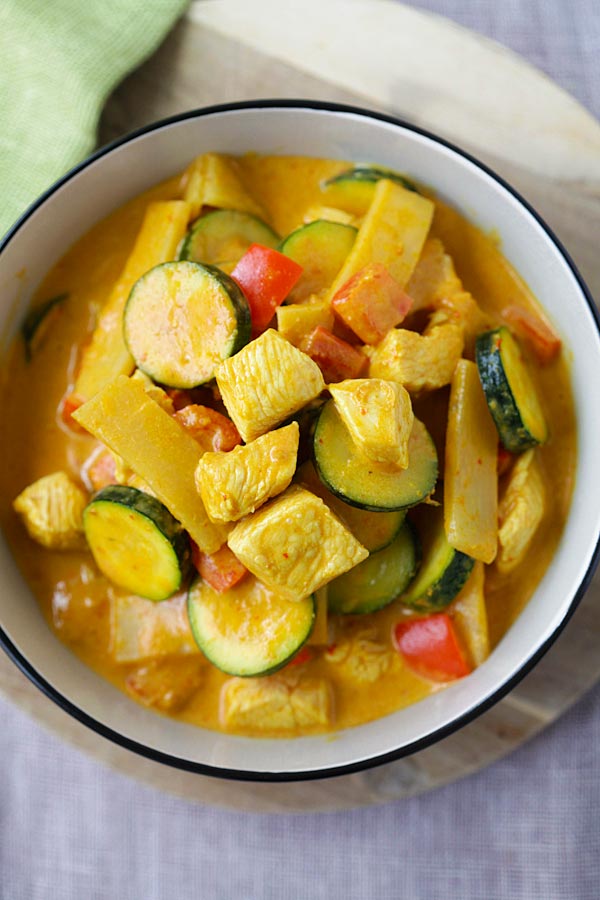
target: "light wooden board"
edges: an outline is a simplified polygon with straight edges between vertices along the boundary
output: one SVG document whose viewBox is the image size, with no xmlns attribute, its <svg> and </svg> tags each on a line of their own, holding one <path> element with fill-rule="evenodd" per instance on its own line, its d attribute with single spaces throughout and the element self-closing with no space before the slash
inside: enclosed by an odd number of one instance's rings
<svg viewBox="0 0 600 900">
<path fill-rule="evenodd" d="M 100 126 L 101 143 L 155 119 L 198 106 L 259 97 L 299 97 L 353 103 L 394 113 L 456 141 L 493 167 L 529 199 L 564 241 L 596 296 L 600 296 L 600 257 L 596 246 L 600 227 L 600 125 L 568 95 L 512 53 L 445 20 L 386 0 L 291 0 L 284 9 L 272 0 L 204 0 L 197 2 L 154 57 L 126 81 L 110 99 Z M 280 785 L 236 783 L 189 774 L 143 759 L 99 737 L 62 712 L 33 687 L 4 656 L 0 656 L 0 690 L 44 726 L 116 770 L 188 799 L 248 811 L 306 811 L 338 809 L 389 802 L 456 780 L 497 760 L 555 720 L 600 678 L 600 583 L 597 578 L 567 629 L 536 669 L 500 703 L 461 731 L 412 757 L 355 775 L 322 781 Z M 361 34 L 361 47 L 375 47 L 377 52 L 356 54 L 356 34 Z"/>
</svg>

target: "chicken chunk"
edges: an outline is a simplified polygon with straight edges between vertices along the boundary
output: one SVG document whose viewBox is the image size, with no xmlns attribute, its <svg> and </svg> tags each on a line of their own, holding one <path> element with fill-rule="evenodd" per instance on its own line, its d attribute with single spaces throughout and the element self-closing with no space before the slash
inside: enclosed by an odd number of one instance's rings
<svg viewBox="0 0 600 900">
<path fill-rule="evenodd" d="M 62 470 L 43 477 L 25 488 L 13 502 L 13 508 L 20 515 L 29 534 L 36 542 L 47 548 L 64 550 L 82 549 L 86 546 L 83 531 L 83 512 L 87 502 L 87 494 Z"/>
<path fill-rule="evenodd" d="M 330 510 L 321 499 L 303 488 L 292 486 L 283 494 L 258 511 L 237 524 L 228 539 L 229 546 L 245 566 L 268 587 L 278 591 L 291 599 L 302 599 L 368 557 L 368 552 Z"/>
<path fill-rule="evenodd" d="M 186 705 L 202 683 L 205 670 L 204 662 L 198 657 L 178 657 L 156 660 L 152 660 L 129 673 L 125 681 L 125 688 L 132 697 L 144 705 L 166 712 L 176 711 Z"/>
<path fill-rule="evenodd" d="M 299 728 L 324 727 L 332 722 L 332 696 L 329 684 L 324 679 L 314 678 L 301 679 L 296 683 L 290 682 L 281 675 L 259 678 L 232 678 L 225 683 L 221 697 L 221 716 L 223 725 L 233 730 L 245 730 L 271 732 L 289 732 Z"/>
<path fill-rule="evenodd" d="M 373 629 L 361 629 L 353 635 L 344 638 L 325 654 L 326 661 L 337 667 L 341 675 L 357 683 L 373 683 L 385 674 L 395 661 L 396 654 L 388 647 L 376 640 Z"/>
<path fill-rule="evenodd" d="M 267 500 L 282 492 L 290 483 L 295 472 L 299 440 L 299 427 L 296 421 L 287 426 L 263 435 L 245 446 L 239 446 L 227 453 L 219 452 L 206 452 L 200 460 L 196 472 L 196 483 L 209 517 L 214 522 L 236 521 L 249 513 L 253 512 Z"/>
<path fill-rule="evenodd" d="M 447 254 L 441 241 L 436 238 L 428 238 L 425 243 L 419 260 L 406 287 L 406 291 L 413 300 L 413 310 L 430 307 L 437 307 L 442 300 L 462 290 L 462 283 L 455 270 L 452 258 Z"/>
<path fill-rule="evenodd" d="M 222 399 L 231 418 L 246 442 L 252 441 L 284 420 L 319 395 L 324 388 L 324 381 L 319 367 L 304 353 L 296 348 L 273 329 L 269 329 L 235 355 L 222 363 L 217 369 L 216 378 Z"/>
<path fill-rule="evenodd" d="M 352 379 L 328 386 L 337 408 L 353 439 L 366 456 L 375 461 L 395 464 L 402 468 L 408 467 L 408 441 L 412 430 L 414 418 L 410 396 L 404 387 L 394 382 L 377 379 Z"/>
<path fill-rule="evenodd" d="M 544 484 L 539 463 L 534 449 L 529 449 L 518 458 L 510 474 L 508 483 L 499 504 L 499 529 L 498 533 L 499 547 L 496 564 L 499 571 L 505 573 L 510 571 L 521 562 L 531 542 L 544 514 L 546 498 Z"/>
<path fill-rule="evenodd" d="M 422 335 L 416 332 L 400 329 L 392 329 L 371 354 L 369 377 L 395 381 L 403 385 L 410 393 L 417 393 L 424 390 L 434 390 L 450 383 L 457 363 L 462 354 L 464 343 L 463 329 L 459 324 L 446 322 L 436 325 Z"/>
<path fill-rule="evenodd" d="M 135 662 L 151 658 L 175 655 L 195 654 L 200 653 L 193 639 L 186 610 L 185 596 L 178 595 L 168 600 L 158 603 L 135 596 L 124 596 L 110 589 L 110 650 L 116 663 Z"/>
</svg>

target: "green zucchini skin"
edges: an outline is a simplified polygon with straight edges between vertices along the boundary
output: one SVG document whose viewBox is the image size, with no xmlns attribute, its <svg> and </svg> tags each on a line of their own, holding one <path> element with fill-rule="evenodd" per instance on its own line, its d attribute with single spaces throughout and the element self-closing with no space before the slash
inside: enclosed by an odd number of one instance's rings
<svg viewBox="0 0 600 900">
<path fill-rule="evenodd" d="M 265 222 L 253 215 L 235 210 L 217 209 L 202 216 L 194 223 L 183 241 L 179 255 L 179 260 L 187 260 L 207 265 L 229 260 L 234 256 L 239 256 L 254 242 L 268 247 L 277 248 L 280 238 Z"/>
<path fill-rule="evenodd" d="M 192 583 L 188 591 L 187 610 L 192 634 L 200 650 L 214 666 L 227 674 L 242 677 L 267 676 L 277 671 L 291 661 L 312 633 L 316 615 L 316 604 L 314 594 L 300 602 L 275 597 L 270 607 L 265 604 L 258 585 L 257 595 L 253 596 L 246 580 L 223 594 L 218 594 L 199 576 Z M 280 631 L 280 641 L 275 647 L 272 639 L 273 629 Z M 292 627 L 287 627 L 286 612 L 297 618 Z M 232 624 L 228 623 L 228 603 L 234 617 Z M 265 641 L 265 631 L 271 636 L 271 640 Z M 240 624 L 240 611 L 244 621 Z"/>
<path fill-rule="evenodd" d="M 21 333 L 25 346 L 25 353 L 27 361 L 31 361 L 37 346 L 43 338 L 45 332 L 50 322 L 52 314 L 57 312 L 58 310 L 67 299 L 69 294 L 65 292 L 48 299 L 40 305 L 35 307 L 29 311 L 21 327 Z"/>
<path fill-rule="evenodd" d="M 548 436 L 547 428 L 535 389 L 527 371 L 526 365 L 520 356 L 518 346 L 507 327 L 503 326 L 479 335 L 476 340 L 475 355 L 480 379 L 487 403 L 503 446 L 511 453 L 519 453 L 545 442 Z"/>
<path fill-rule="evenodd" d="M 149 270 L 133 286 L 125 308 L 123 324 L 125 342 L 138 367 L 156 382 L 173 388 L 188 389 L 202 385 L 213 379 L 216 367 L 221 361 L 235 354 L 251 339 L 251 316 L 247 300 L 234 280 L 217 267 L 188 261 L 166 262 Z M 169 310 L 176 312 L 176 326 L 168 318 Z M 225 326 L 222 322 L 228 318 L 229 324 Z"/>
<path fill-rule="evenodd" d="M 415 575 L 418 565 L 420 551 L 416 533 L 408 521 L 401 528 L 394 540 L 386 547 L 374 553 L 352 569 L 330 582 L 328 586 L 328 608 L 330 613 L 355 615 L 373 613 L 390 604 L 404 591 Z"/>
<path fill-rule="evenodd" d="M 352 506 L 376 512 L 405 509 L 418 504 L 427 498 L 433 491 L 438 477 L 438 460 L 435 446 L 425 426 L 416 418 L 409 444 L 409 467 L 403 470 L 384 469 L 360 453 L 335 407 L 333 400 L 329 400 L 323 407 L 316 425 L 313 443 L 313 451 L 315 466 L 322 481 L 332 493 Z"/>
<path fill-rule="evenodd" d="M 158 499 L 135 488 L 123 485 L 109 485 L 97 493 L 84 510 L 84 530 L 89 547 L 100 570 L 118 586 L 147 599 L 157 601 L 165 600 L 180 589 L 189 571 L 190 545 L 187 532 Z"/>
<path fill-rule="evenodd" d="M 423 550 L 422 560 L 416 576 L 405 591 L 400 597 L 400 602 L 420 612 L 432 612 L 444 609 L 454 600 L 468 579 L 475 562 L 473 558 L 450 546 L 445 536 L 443 510 L 439 507 L 421 511 L 419 532 Z"/>
<path fill-rule="evenodd" d="M 414 183 L 404 175 L 391 170 L 379 167 L 363 166 L 358 166 L 343 172 L 327 180 L 324 184 L 327 186 L 347 181 L 354 181 L 375 183 L 382 179 L 388 179 L 415 193 L 420 193 L 418 189 Z"/>
<path fill-rule="evenodd" d="M 277 249 L 303 267 L 303 273 L 299 281 L 286 300 L 291 303 L 330 286 L 343 264 L 354 243 L 358 231 L 354 226 L 322 219 L 318 219 L 300 227 L 283 239 Z"/>
</svg>

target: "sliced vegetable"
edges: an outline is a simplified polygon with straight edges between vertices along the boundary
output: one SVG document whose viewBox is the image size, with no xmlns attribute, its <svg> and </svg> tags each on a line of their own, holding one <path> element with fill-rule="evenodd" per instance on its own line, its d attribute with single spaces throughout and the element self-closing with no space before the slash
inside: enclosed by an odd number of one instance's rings
<svg viewBox="0 0 600 900">
<path fill-rule="evenodd" d="M 198 216 L 203 206 L 242 211 L 261 218 L 263 214 L 260 206 L 249 193 L 242 181 L 237 163 L 234 159 L 215 153 L 205 153 L 195 159 L 186 170 L 186 183 L 184 199 L 188 202 L 191 208 L 191 218 Z"/>
<path fill-rule="evenodd" d="M 333 493 L 351 505 L 373 511 L 398 510 L 418 504 L 429 496 L 434 489 L 438 473 L 437 454 L 432 440 L 425 427 L 419 420 L 415 419 L 408 445 L 409 466 L 405 469 L 372 461 L 359 450 L 342 420 L 332 400 L 323 407 L 316 427 L 314 439 L 314 452 L 316 467 L 320 478 Z"/>
<path fill-rule="evenodd" d="M 357 378 L 367 366 L 367 359 L 362 353 L 340 338 L 321 326 L 317 326 L 306 339 L 303 344 L 303 349 L 306 354 L 317 363 L 326 382 L 334 383 L 349 379 Z"/>
<path fill-rule="evenodd" d="M 138 367 L 156 381 L 177 388 L 191 388 L 211 380 L 218 365 L 225 359 L 239 351 L 250 339 L 250 312 L 245 298 L 235 282 L 217 268 L 186 261 L 165 263 L 153 268 L 139 279 L 133 287 L 124 312 L 124 335 L 126 343 Z"/>
<path fill-rule="evenodd" d="M 456 549 L 488 564 L 495 558 L 497 547 L 497 513 L 498 485 L 497 462 L 497 432 L 486 403 L 475 363 L 461 358 L 456 367 L 452 382 L 447 429 L 444 477 L 444 501 L 445 527 L 448 540 Z"/>
<path fill-rule="evenodd" d="M 328 490 L 319 477 L 312 463 L 308 460 L 299 469 L 297 475 L 298 482 L 306 487 L 313 493 L 320 497 L 326 504 L 348 528 L 360 543 L 371 553 L 381 550 L 389 545 L 398 534 L 404 522 L 406 514 L 404 510 L 397 510 L 386 512 L 375 512 L 357 508 L 348 504 Z"/>
<path fill-rule="evenodd" d="M 182 201 L 149 203 L 141 228 L 123 270 L 98 318 L 90 343 L 84 349 L 73 393 L 84 401 L 89 399 L 119 374 L 130 374 L 134 367 L 134 362 L 123 337 L 123 314 L 128 297 L 136 281 L 153 267 L 176 258 L 177 247 L 186 230 L 190 214 L 189 204 Z"/>
<path fill-rule="evenodd" d="M 159 500 L 132 487 L 123 485 L 111 485 L 104 488 L 90 501 L 84 512 L 84 527 L 86 539 L 98 567 L 108 579 L 118 586 L 139 596 L 156 601 L 165 600 L 179 589 L 187 573 L 190 554 L 189 538 L 183 528 Z"/>
<path fill-rule="evenodd" d="M 24 341 L 26 358 L 29 361 L 40 347 L 52 324 L 60 314 L 61 308 L 69 295 L 65 292 L 51 298 L 30 310 L 25 319 L 21 328 L 21 333 Z"/>
<path fill-rule="evenodd" d="M 328 586 L 328 608 L 331 613 L 352 615 L 372 613 L 388 605 L 403 592 L 415 575 L 418 562 L 418 555 L 414 531 L 409 524 L 405 524 L 393 542 L 384 549 L 372 554 L 360 564 L 331 582 Z"/>
<path fill-rule="evenodd" d="M 325 300 L 300 304 L 291 304 L 277 308 L 277 330 L 293 345 L 302 349 L 308 336 L 319 326 L 331 331 L 334 324 L 334 316 L 329 304 Z"/>
<path fill-rule="evenodd" d="M 216 209 L 204 215 L 196 221 L 183 242 L 178 258 L 204 264 L 218 264 L 223 261 L 238 260 L 251 244 L 255 243 L 274 248 L 279 244 L 279 238 L 267 224 L 255 216 L 233 209 Z"/>
<path fill-rule="evenodd" d="M 330 300 L 347 281 L 370 262 L 384 266 L 403 289 L 416 266 L 433 218 L 434 205 L 431 201 L 384 178 L 376 184 L 372 202 L 364 219 L 353 247 L 330 289 L 328 296 Z"/>
<path fill-rule="evenodd" d="M 120 376 L 73 414 L 78 423 L 113 450 L 144 481 L 189 533 L 204 552 L 212 553 L 225 543 L 226 529 L 210 522 L 195 488 L 194 474 L 203 449 L 173 418 L 148 396 L 141 385 L 124 376 Z"/>
<path fill-rule="evenodd" d="M 443 510 L 439 507 L 425 510 L 418 524 L 418 531 L 423 549 L 422 562 L 416 577 L 401 598 L 401 603 L 421 611 L 432 611 L 445 608 L 454 599 L 464 586 L 474 566 L 474 559 L 457 550 L 449 544 L 444 528 Z"/>
<path fill-rule="evenodd" d="M 188 613 L 193 635 L 201 651 L 218 668 L 227 673 L 244 677 L 269 674 L 284 666 L 298 651 L 309 637 L 315 619 L 315 604 L 312 596 L 299 600 L 291 600 L 277 592 L 271 591 L 254 578 L 248 578 L 224 593 L 215 592 L 205 581 L 198 579 L 192 584 L 188 596 Z"/>
<path fill-rule="evenodd" d="M 356 239 L 357 229 L 350 225 L 321 219 L 302 226 L 286 237 L 279 246 L 280 251 L 300 265 L 303 271 L 301 277 L 289 296 L 290 301 L 297 302 L 330 286 L 344 263 Z"/>
<path fill-rule="evenodd" d="M 244 578 L 248 571 L 226 544 L 213 554 L 207 554 L 200 551 L 196 544 L 192 544 L 192 561 L 199 574 L 217 593 L 223 593 L 231 588 Z"/>
<path fill-rule="evenodd" d="M 366 344 L 375 344 L 382 340 L 389 330 L 400 324 L 412 307 L 412 301 L 382 264 L 372 263 L 365 266 L 340 287 L 334 296 L 331 303 L 333 310 L 352 331 Z"/>
<path fill-rule="evenodd" d="M 285 420 L 318 396 L 325 387 L 320 369 L 307 355 L 293 346 L 275 330 L 269 329 L 234 356 L 221 365 L 216 374 L 218 388 L 228 412 L 246 443 L 251 441 Z"/>
<path fill-rule="evenodd" d="M 98 491 L 110 484 L 117 484 L 116 471 L 116 460 L 111 451 L 99 445 L 95 450 L 82 467 L 82 476 L 87 485 L 93 491 Z"/>
<path fill-rule="evenodd" d="M 328 609 L 328 596 L 327 598 L 328 587 L 324 586 L 315 592 L 316 615 L 314 625 L 307 644 L 319 646 L 326 646 L 329 642 Z"/>
<path fill-rule="evenodd" d="M 232 421 L 221 413 L 209 407 L 196 404 L 191 404 L 178 409 L 174 414 L 174 418 L 198 443 L 202 450 L 228 452 L 241 443 L 241 436 Z"/>
<path fill-rule="evenodd" d="M 562 343 L 560 338 L 541 314 L 537 314 L 518 306 L 513 305 L 502 309 L 502 316 L 520 337 L 527 343 L 537 360 L 543 365 L 551 362 L 560 354 Z"/>
<path fill-rule="evenodd" d="M 476 360 L 482 385 L 490 411 L 504 447 L 511 452 L 518 453 L 544 442 L 548 439 L 548 429 L 536 390 L 518 346 L 508 328 L 503 327 L 481 334 L 476 340 Z"/>
<path fill-rule="evenodd" d="M 485 577 L 484 566 L 481 561 L 477 561 L 468 580 L 448 611 L 454 623 L 462 644 L 468 652 L 471 663 L 475 666 L 481 665 L 489 655 L 490 649 L 488 622 L 485 599 L 484 586 Z"/>
<path fill-rule="evenodd" d="M 288 296 L 302 274 L 302 267 L 283 254 L 269 247 L 254 243 L 248 249 L 232 271 L 231 276 L 241 288 L 248 302 L 251 314 L 253 336 L 258 335 L 266 329 L 275 314 L 277 308 Z"/>
<path fill-rule="evenodd" d="M 408 178 L 391 170 L 378 167 L 363 166 L 350 169 L 327 180 L 322 187 L 327 202 L 359 217 L 366 213 L 373 199 L 375 187 L 378 181 L 385 179 L 395 182 L 407 190 L 417 192 L 417 188 Z"/>
<path fill-rule="evenodd" d="M 393 630 L 393 642 L 409 667 L 418 674 L 431 680 L 444 682 L 467 676 L 471 670 L 459 642 L 450 616 L 445 613 L 438 613 L 425 617 L 397 623 Z"/>
</svg>

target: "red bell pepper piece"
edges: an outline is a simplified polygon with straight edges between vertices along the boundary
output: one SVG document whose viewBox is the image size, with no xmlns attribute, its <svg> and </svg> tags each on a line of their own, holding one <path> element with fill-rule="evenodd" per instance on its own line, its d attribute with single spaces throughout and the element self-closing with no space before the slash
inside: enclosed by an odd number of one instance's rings
<svg viewBox="0 0 600 900">
<path fill-rule="evenodd" d="M 367 358 L 359 351 L 324 327 L 318 326 L 310 334 L 302 346 L 303 351 L 317 363 L 327 383 L 335 383 L 348 379 L 357 378 L 367 365 Z"/>
<path fill-rule="evenodd" d="M 58 408 L 58 419 L 66 428 L 73 432 L 80 434 L 87 434 L 86 430 L 72 418 L 72 413 L 76 411 L 85 401 L 72 392 L 63 395 Z"/>
<path fill-rule="evenodd" d="M 498 444 L 497 465 L 497 471 L 499 477 L 505 474 L 511 466 L 514 456 L 511 452 L 505 449 L 502 444 Z"/>
<path fill-rule="evenodd" d="M 372 263 L 360 270 L 339 289 L 332 299 L 332 308 L 340 318 L 364 343 L 371 344 L 379 343 L 391 328 L 396 327 L 405 317 L 413 305 L 413 301 L 402 289 L 400 285 L 382 264 Z"/>
<path fill-rule="evenodd" d="M 192 541 L 192 562 L 201 576 L 215 591 L 222 593 L 233 587 L 245 577 L 247 570 L 226 544 L 213 554 L 203 553 L 196 544 Z"/>
<path fill-rule="evenodd" d="M 502 309 L 502 316 L 513 328 L 519 337 L 525 341 L 540 364 L 547 364 L 556 358 L 561 350 L 562 342 L 546 320 L 541 316 L 514 305 Z"/>
<path fill-rule="evenodd" d="M 437 613 L 425 617 L 397 623 L 392 634 L 394 644 L 410 668 L 420 675 L 431 680 L 444 682 L 462 677 L 470 673 L 471 669 L 460 646 L 453 623 L 449 615 L 445 613 Z"/>
<path fill-rule="evenodd" d="M 299 279 L 303 271 L 303 267 L 282 253 L 259 244 L 252 244 L 238 262 L 231 275 L 241 288 L 249 304 L 252 321 L 252 332 L 255 337 L 267 328 L 278 306 L 283 302 Z"/>
<path fill-rule="evenodd" d="M 206 451 L 230 451 L 241 442 L 241 437 L 236 427 L 230 419 L 210 407 L 192 404 L 176 411 L 173 416 L 200 445 Z"/>
</svg>

